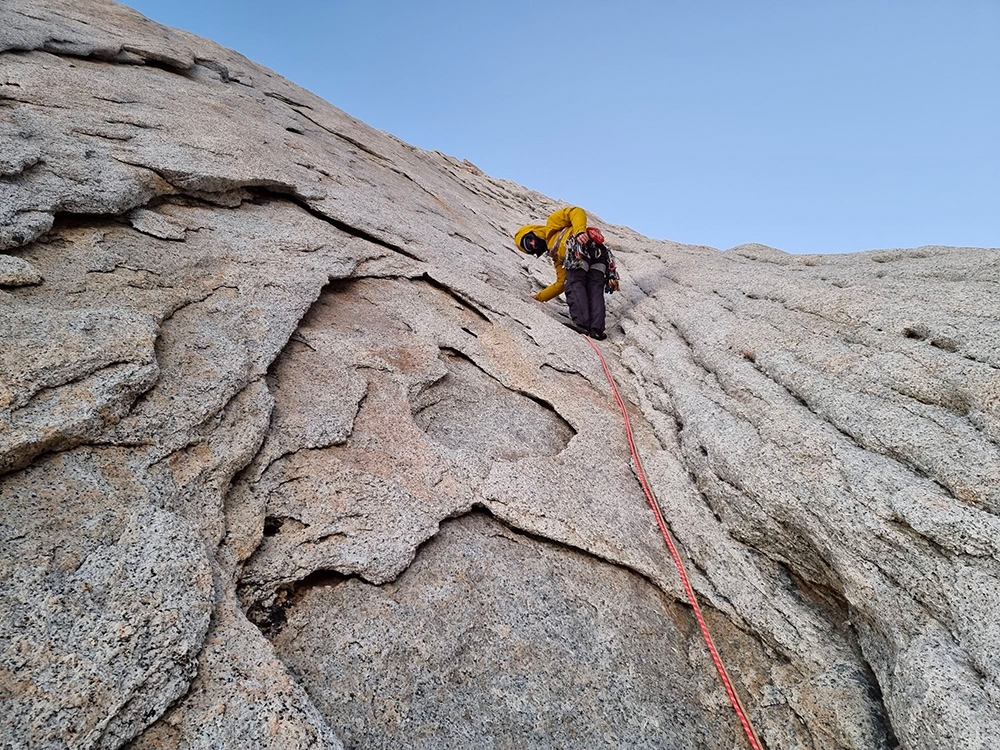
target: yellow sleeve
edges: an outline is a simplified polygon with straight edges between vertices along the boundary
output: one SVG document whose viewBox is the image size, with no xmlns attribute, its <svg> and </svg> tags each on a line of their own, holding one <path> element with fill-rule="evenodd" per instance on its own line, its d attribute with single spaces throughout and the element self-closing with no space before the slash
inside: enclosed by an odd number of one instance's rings
<svg viewBox="0 0 1000 750">
<path fill-rule="evenodd" d="M 556 273 L 556 281 L 535 295 L 535 299 L 545 302 L 554 298 L 564 291 L 566 271 L 560 264 L 555 267 Z"/>
<path fill-rule="evenodd" d="M 571 227 L 573 235 L 586 231 L 587 227 L 587 215 L 585 211 L 578 207 L 568 207 L 554 212 L 548 217 L 546 224 L 547 230 L 556 231 Z"/>
</svg>

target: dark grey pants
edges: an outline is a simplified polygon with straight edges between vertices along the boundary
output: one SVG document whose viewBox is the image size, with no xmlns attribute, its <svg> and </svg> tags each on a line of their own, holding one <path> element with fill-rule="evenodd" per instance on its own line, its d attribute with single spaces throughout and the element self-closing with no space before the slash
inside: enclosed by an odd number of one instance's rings
<svg viewBox="0 0 1000 750">
<path fill-rule="evenodd" d="M 585 269 L 570 269 L 566 270 L 565 293 L 571 317 L 575 325 L 584 329 L 603 332 L 605 328 L 605 302 L 604 298 L 605 272 L 603 266 L 598 265 Z"/>
</svg>

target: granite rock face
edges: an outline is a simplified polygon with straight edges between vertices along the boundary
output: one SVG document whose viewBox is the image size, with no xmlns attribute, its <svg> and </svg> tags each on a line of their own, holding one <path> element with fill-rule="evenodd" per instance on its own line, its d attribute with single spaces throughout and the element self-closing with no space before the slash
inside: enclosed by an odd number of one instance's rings
<svg viewBox="0 0 1000 750">
<path fill-rule="evenodd" d="M 690 623 L 681 606 L 666 599 L 652 584 L 635 573 L 554 544 L 527 537 L 482 514 L 474 513 L 446 523 L 413 564 L 392 583 L 376 587 L 357 578 L 328 578 L 304 591 L 274 643 L 280 655 L 301 678 L 325 714 L 342 717 L 338 724 L 347 745 L 358 748 L 421 746 L 454 747 L 714 747 L 734 744 L 736 727 L 725 727 L 720 738 L 710 738 L 705 709 L 690 691 L 707 660 L 689 652 Z M 374 701 L 357 701 L 358 695 L 373 695 Z"/>
<path fill-rule="evenodd" d="M 744 742 L 631 467 L 620 418 L 599 363 L 585 340 L 567 329 L 565 305 L 531 301 L 552 270 L 511 247 L 512 231 L 560 204 L 442 154 L 420 151 L 363 124 L 235 53 L 105 1 L 10 0 L 0 8 L 0 748 L 46 748 L 741 747 Z M 623 274 L 603 349 L 627 399 L 637 444 L 730 673 L 767 748 L 983 750 L 1000 746 L 1000 252 L 936 247 L 834 256 L 793 256 L 755 244 L 724 251 L 653 240 L 604 224 Z"/>
</svg>

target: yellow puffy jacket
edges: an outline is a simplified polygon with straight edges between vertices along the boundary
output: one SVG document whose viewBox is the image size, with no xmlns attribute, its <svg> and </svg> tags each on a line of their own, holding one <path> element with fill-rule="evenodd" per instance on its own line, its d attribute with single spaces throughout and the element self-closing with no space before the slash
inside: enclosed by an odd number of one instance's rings
<svg viewBox="0 0 1000 750">
<path fill-rule="evenodd" d="M 563 264 L 566 253 L 566 241 L 587 229 L 587 216 L 585 211 L 578 207 L 569 207 L 553 212 L 548 218 L 545 225 L 524 225 L 516 232 L 514 238 L 516 246 L 523 252 L 520 244 L 523 237 L 529 232 L 533 232 L 545 241 L 551 252 L 553 248 L 553 243 L 558 242 L 553 258 L 556 275 L 556 281 L 535 295 L 535 299 L 545 302 L 563 293 L 566 273 Z"/>
</svg>

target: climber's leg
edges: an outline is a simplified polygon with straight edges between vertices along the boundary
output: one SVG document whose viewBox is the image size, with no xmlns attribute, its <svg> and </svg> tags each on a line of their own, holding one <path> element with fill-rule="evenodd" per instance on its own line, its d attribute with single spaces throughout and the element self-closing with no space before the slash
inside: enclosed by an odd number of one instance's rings
<svg viewBox="0 0 1000 750">
<path fill-rule="evenodd" d="M 594 333 L 596 338 L 602 338 L 604 333 L 606 313 L 604 293 L 606 269 L 602 264 L 593 264 L 587 273 L 586 282 L 588 305 L 588 329 Z"/>
<path fill-rule="evenodd" d="M 565 294 L 571 317 L 574 324 L 585 332 L 590 329 L 590 311 L 587 286 L 587 271 L 580 269 L 568 269 L 566 273 L 565 288 Z"/>
</svg>

